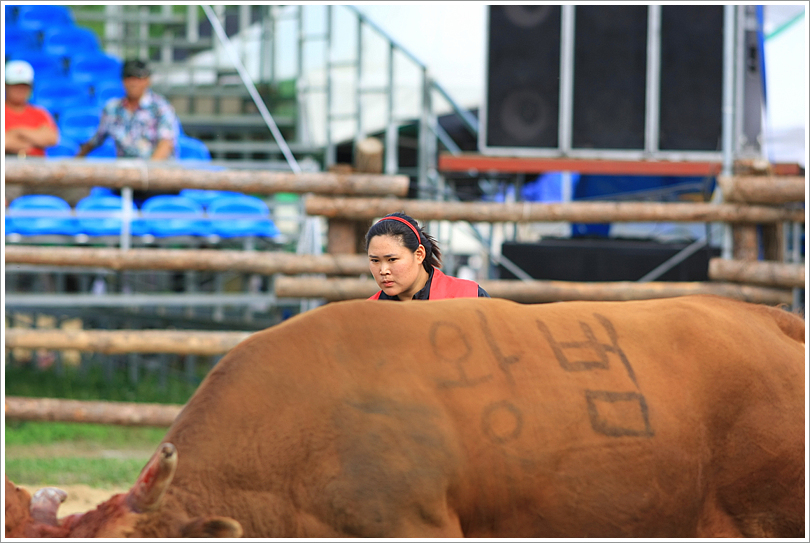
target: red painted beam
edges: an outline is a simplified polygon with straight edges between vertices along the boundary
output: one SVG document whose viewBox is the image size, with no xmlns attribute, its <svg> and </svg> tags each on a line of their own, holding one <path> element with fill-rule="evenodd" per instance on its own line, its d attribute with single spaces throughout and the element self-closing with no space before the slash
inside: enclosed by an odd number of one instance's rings
<svg viewBox="0 0 810 543">
<path fill-rule="evenodd" d="M 717 176 L 722 170 L 722 162 L 615 160 L 558 158 L 518 157 L 487 156 L 478 154 L 452 155 L 448 153 L 441 153 L 438 160 L 438 170 L 445 173 L 452 172 L 466 173 L 472 171 L 480 173 L 542 173 L 552 171 L 569 171 L 584 174 L 611 175 L 634 175 L 707 176 Z M 795 164 L 774 164 L 774 173 L 778 175 L 800 175 L 800 167 Z"/>
</svg>

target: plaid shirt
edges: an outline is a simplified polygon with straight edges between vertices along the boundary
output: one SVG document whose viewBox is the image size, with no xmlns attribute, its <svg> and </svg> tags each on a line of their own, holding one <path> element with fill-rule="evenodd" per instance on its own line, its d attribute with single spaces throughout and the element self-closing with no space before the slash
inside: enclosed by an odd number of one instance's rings
<svg viewBox="0 0 810 543">
<path fill-rule="evenodd" d="M 131 112 L 124 107 L 122 98 L 115 98 L 108 101 L 103 110 L 98 130 L 89 142 L 96 146 L 100 144 L 109 136 L 114 140 L 118 157 L 149 159 L 159 140 L 168 139 L 174 142 L 173 158 L 177 158 L 179 123 L 173 108 L 165 98 L 147 89 L 141 98 L 135 111 Z"/>
</svg>

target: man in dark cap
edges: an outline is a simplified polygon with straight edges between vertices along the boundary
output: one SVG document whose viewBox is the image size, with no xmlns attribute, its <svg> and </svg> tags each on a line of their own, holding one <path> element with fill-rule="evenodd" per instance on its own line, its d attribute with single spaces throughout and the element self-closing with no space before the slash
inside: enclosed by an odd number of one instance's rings
<svg viewBox="0 0 810 543">
<path fill-rule="evenodd" d="M 150 90 L 151 71 L 146 62 L 139 60 L 127 60 L 123 65 L 122 76 L 126 97 L 110 99 L 104 106 L 98 130 L 92 138 L 81 146 L 77 156 L 82 157 L 103 143 L 109 135 L 115 143 L 118 157 L 129 158 L 141 158 L 149 160 L 160 160 L 177 157 L 177 139 L 179 132 L 179 123 L 173 108 L 166 99 Z"/>
</svg>

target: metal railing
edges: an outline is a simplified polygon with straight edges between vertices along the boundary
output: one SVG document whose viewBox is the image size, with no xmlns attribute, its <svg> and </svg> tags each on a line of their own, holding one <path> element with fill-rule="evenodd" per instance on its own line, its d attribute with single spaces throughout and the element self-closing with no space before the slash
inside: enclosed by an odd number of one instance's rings
<svg viewBox="0 0 810 543">
<path fill-rule="evenodd" d="M 149 59 L 155 68 L 154 85 L 158 92 L 181 88 L 192 96 L 205 86 L 244 83 L 244 92 L 256 101 L 250 85 L 275 84 L 294 79 L 297 108 L 294 137 L 289 140 L 303 155 L 307 149 L 322 148 L 324 170 L 338 162 L 337 149 L 342 142 L 356 144 L 370 134 L 380 134 L 385 142 L 384 173 L 415 176 L 420 197 L 435 197 L 443 191 L 436 168 L 438 148 L 442 146 L 452 153 L 460 152 L 459 146 L 437 121 L 438 110 L 455 115 L 475 137 L 478 131 L 478 120 L 464 108 L 434 79 L 427 66 L 354 6 L 312 5 L 284 6 L 255 5 L 223 6 L 151 6 L 107 5 L 103 11 L 74 8 L 78 24 L 104 24 L 101 40 L 106 51 L 119 57 L 138 56 Z M 400 165 L 398 158 L 399 147 L 410 144 L 399 133 L 406 126 L 416 127 L 416 165 Z M 384 47 L 386 61 L 374 64 L 369 60 Z M 222 45 L 220 40 L 225 33 L 234 45 Z M 239 78 L 226 75 L 237 75 L 239 62 L 245 69 Z M 221 28 L 209 18 L 214 13 Z M 342 110 L 338 105 L 352 105 Z M 286 145 L 278 143 L 283 153 Z"/>
</svg>

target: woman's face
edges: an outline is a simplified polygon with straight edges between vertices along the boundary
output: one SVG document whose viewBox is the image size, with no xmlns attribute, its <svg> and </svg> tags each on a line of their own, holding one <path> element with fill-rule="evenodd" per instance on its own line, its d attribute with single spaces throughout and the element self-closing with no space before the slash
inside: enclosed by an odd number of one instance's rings
<svg viewBox="0 0 810 543">
<path fill-rule="evenodd" d="M 379 235 L 370 239 L 368 249 L 369 265 L 371 273 L 378 285 L 385 294 L 404 300 L 408 300 L 425 285 L 427 273 L 422 266 L 425 255 L 425 249 L 421 244 L 414 253 L 401 243 L 401 236 Z"/>
</svg>

